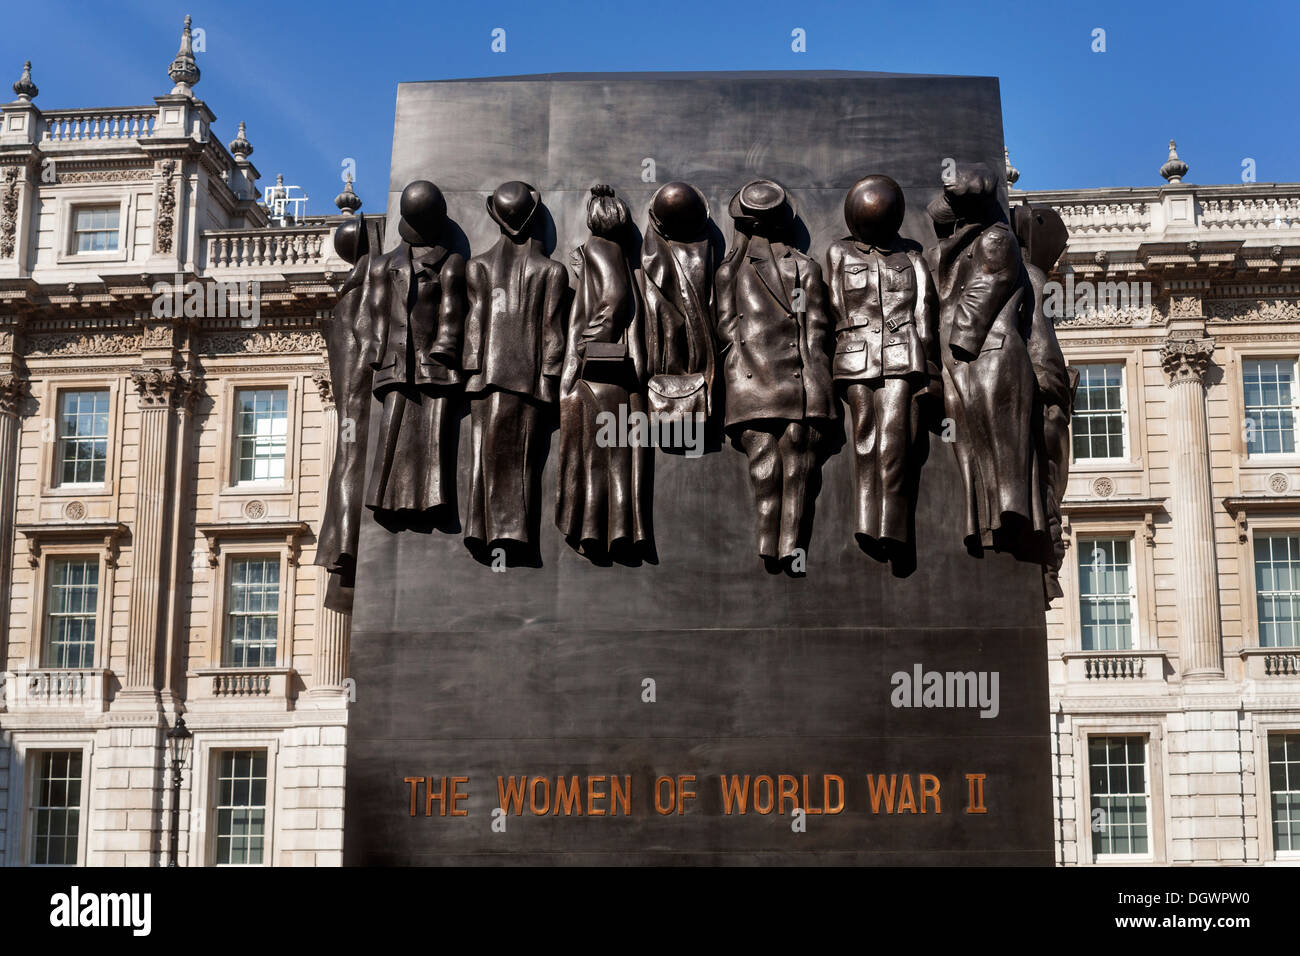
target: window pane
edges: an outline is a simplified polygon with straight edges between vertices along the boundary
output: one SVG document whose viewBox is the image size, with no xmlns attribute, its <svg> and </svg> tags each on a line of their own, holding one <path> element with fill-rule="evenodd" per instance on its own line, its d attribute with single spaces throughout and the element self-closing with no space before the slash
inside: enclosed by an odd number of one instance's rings
<svg viewBox="0 0 1300 956">
<path fill-rule="evenodd" d="M 74 227 L 75 251 L 80 252 L 94 252 L 117 251 L 119 242 L 120 207 L 115 205 L 99 207 L 80 207 L 75 210 Z"/>
<path fill-rule="evenodd" d="M 47 575 L 44 666 L 58 668 L 93 668 L 97 619 L 99 562 L 97 558 L 69 558 L 49 561 Z"/>
<path fill-rule="evenodd" d="M 1081 646 L 1084 650 L 1127 650 L 1133 647 L 1132 623 L 1133 615 L 1131 538 L 1094 539 L 1080 539 L 1079 563 Z"/>
<path fill-rule="evenodd" d="M 1092 843 L 1094 854 L 1144 854 L 1148 852 L 1149 794 L 1146 790 L 1146 741 L 1143 736 L 1124 737 L 1090 737 L 1088 741 Z"/>
<path fill-rule="evenodd" d="M 1275 853 L 1300 852 L 1300 733 L 1276 733 L 1268 735 L 1269 779 Z"/>
<path fill-rule="evenodd" d="M 287 389 L 242 389 L 236 393 L 236 449 L 238 481 L 280 481 L 284 480 L 287 430 Z"/>
<path fill-rule="evenodd" d="M 1081 460 L 1110 459 L 1123 459 L 1127 457 L 1124 438 L 1125 429 L 1123 405 L 1123 366 L 1119 364 L 1085 364 L 1076 366 L 1080 375 L 1071 425 L 1075 458 Z"/>
<path fill-rule="evenodd" d="M 108 435 L 108 409 L 109 395 L 107 390 L 62 391 L 59 398 L 58 435 L 59 474 L 61 483 L 104 483 L 106 474 Z"/>
<path fill-rule="evenodd" d="M 218 865 L 253 865 L 262 863 L 265 836 L 267 756 L 264 750 L 224 751 L 217 758 L 217 804 L 215 808 L 216 830 L 216 861 Z"/>
<path fill-rule="evenodd" d="M 32 813 L 34 823 L 32 864 L 75 865 L 78 861 L 82 751 L 43 752 L 39 757 L 36 793 Z"/>
<path fill-rule="evenodd" d="M 278 622 L 280 561 L 278 556 L 234 559 L 229 565 L 226 610 L 227 624 L 226 665 L 240 667 L 267 667 L 275 665 L 278 639 Z"/>
<path fill-rule="evenodd" d="M 1292 400 L 1294 384 L 1295 366 L 1292 360 L 1269 359 L 1265 360 L 1248 360 L 1243 363 L 1243 391 L 1246 419 L 1247 449 L 1248 455 L 1267 454 L 1291 454 L 1295 452 L 1295 416 Z"/>
<path fill-rule="evenodd" d="M 1296 646 L 1300 641 L 1300 535 L 1260 535 L 1255 537 L 1254 550 L 1258 624 L 1260 647 Z"/>
</svg>

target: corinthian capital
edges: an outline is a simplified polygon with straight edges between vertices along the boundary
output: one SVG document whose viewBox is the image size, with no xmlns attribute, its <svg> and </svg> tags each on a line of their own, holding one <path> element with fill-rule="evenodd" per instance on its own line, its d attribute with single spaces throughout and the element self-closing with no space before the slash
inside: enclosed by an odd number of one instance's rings
<svg viewBox="0 0 1300 956">
<path fill-rule="evenodd" d="M 1206 337 L 1169 337 L 1161 349 L 1162 365 L 1171 385 L 1189 382 L 1203 382 L 1214 348 L 1213 339 Z"/>
<path fill-rule="evenodd" d="M 139 394 L 141 408 L 176 408 L 188 411 L 192 408 L 202 390 L 200 381 L 192 373 L 170 368 L 144 368 L 131 371 L 132 384 Z"/>
<path fill-rule="evenodd" d="M 12 374 L 0 375 L 0 414 L 15 416 L 21 414 L 22 405 L 30 393 L 28 380 Z"/>
</svg>

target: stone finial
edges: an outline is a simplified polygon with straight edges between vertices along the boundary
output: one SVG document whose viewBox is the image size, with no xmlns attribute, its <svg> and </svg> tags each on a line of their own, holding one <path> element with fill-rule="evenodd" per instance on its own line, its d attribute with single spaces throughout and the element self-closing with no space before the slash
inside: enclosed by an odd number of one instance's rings
<svg viewBox="0 0 1300 956">
<path fill-rule="evenodd" d="M 237 135 L 228 145 L 229 150 L 239 163 L 246 162 L 248 157 L 255 150 L 246 137 L 246 124 L 242 120 L 238 125 Z"/>
<path fill-rule="evenodd" d="M 31 60 L 25 62 L 22 74 L 12 87 L 17 96 L 19 102 L 29 102 L 38 95 L 38 88 L 32 79 L 31 70 Z"/>
<path fill-rule="evenodd" d="M 1009 149 L 1004 145 L 1005 177 L 1009 188 L 1013 186 L 1017 182 L 1020 177 L 1020 171 L 1011 164 L 1009 157 Z"/>
<path fill-rule="evenodd" d="M 191 95 L 193 86 L 198 83 L 201 75 L 193 53 L 191 25 L 191 17 L 187 15 L 184 22 L 184 27 L 179 50 L 169 68 L 168 74 L 175 84 L 171 92 L 175 94 Z"/>
<path fill-rule="evenodd" d="M 1160 169 L 1160 175 L 1171 184 L 1181 183 L 1183 176 L 1187 173 L 1189 168 L 1187 164 L 1179 158 L 1176 148 L 1176 143 L 1172 138 L 1169 142 L 1169 157 Z"/>
<path fill-rule="evenodd" d="M 334 198 L 334 202 L 344 215 L 351 215 L 362 206 L 362 200 L 355 193 L 353 187 L 353 177 L 351 173 L 346 173 L 345 186 L 342 192 Z"/>
</svg>

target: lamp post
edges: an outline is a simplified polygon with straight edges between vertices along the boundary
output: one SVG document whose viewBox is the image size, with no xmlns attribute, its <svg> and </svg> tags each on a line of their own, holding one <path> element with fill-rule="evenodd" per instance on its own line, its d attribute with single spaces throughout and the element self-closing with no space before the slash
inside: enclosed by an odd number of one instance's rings
<svg viewBox="0 0 1300 956">
<path fill-rule="evenodd" d="M 179 832 L 179 813 L 182 777 L 182 771 L 190 746 L 192 734 L 186 726 L 183 717 L 178 715 L 175 725 L 167 731 L 166 736 L 171 760 L 172 782 L 172 810 L 170 826 L 170 840 L 169 867 L 177 867 Z"/>
</svg>

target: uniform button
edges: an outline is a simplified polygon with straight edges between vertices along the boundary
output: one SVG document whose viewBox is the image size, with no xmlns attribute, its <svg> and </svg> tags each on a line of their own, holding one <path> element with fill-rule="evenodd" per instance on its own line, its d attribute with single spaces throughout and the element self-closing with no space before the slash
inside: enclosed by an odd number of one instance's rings
<svg viewBox="0 0 1300 956">
<path fill-rule="evenodd" d="M 752 378 L 752 373 L 748 372 L 746 374 L 747 379 L 748 378 Z"/>
<path fill-rule="evenodd" d="M 790 348 L 796 348 L 796 343 L 792 342 L 787 346 Z"/>
<path fill-rule="evenodd" d="M 741 345 L 745 345 L 747 340 L 741 339 L 740 342 Z"/>
<path fill-rule="evenodd" d="M 800 376 L 800 372 L 796 371 L 792 374 L 795 378 L 799 378 Z"/>
</svg>

